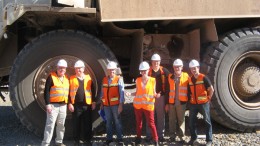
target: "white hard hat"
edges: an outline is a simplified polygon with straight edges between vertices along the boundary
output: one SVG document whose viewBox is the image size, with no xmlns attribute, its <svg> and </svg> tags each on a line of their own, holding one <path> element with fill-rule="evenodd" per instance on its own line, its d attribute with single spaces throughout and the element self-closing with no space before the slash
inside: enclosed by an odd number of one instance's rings
<svg viewBox="0 0 260 146">
<path fill-rule="evenodd" d="M 189 68 L 191 68 L 200 66 L 199 62 L 198 61 L 193 59 L 194 60 L 191 60 L 189 64 Z"/>
<path fill-rule="evenodd" d="M 156 61 L 160 61 L 161 59 L 161 57 L 157 54 L 153 54 L 151 58 L 151 60 Z"/>
<path fill-rule="evenodd" d="M 181 59 L 177 59 L 173 62 L 173 66 L 183 66 L 183 63 Z"/>
<path fill-rule="evenodd" d="M 116 69 L 117 68 L 117 64 L 113 61 L 110 61 L 107 66 L 107 69 Z"/>
<path fill-rule="evenodd" d="M 67 62 L 63 59 L 62 59 L 58 61 L 57 66 L 63 67 L 67 67 Z"/>
<path fill-rule="evenodd" d="M 139 66 L 139 70 L 147 70 L 151 67 L 149 65 L 146 61 L 142 61 L 144 62 L 141 62 Z"/>
<path fill-rule="evenodd" d="M 85 67 L 84 62 L 80 60 L 79 60 L 75 63 L 74 68 L 79 67 Z"/>
</svg>

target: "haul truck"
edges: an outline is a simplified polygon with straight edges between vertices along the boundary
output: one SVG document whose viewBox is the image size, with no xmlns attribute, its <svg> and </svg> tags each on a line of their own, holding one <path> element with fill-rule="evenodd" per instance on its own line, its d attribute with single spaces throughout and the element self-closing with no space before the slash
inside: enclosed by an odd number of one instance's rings
<svg viewBox="0 0 260 146">
<path fill-rule="evenodd" d="M 81 58 L 86 64 L 86 72 L 92 77 L 97 94 L 101 87 L 101 80 L 106 74 L 106 64 L 112 60 L 118 62 L 122 75 L 126 81 L 130 81 L 139 75 L 138 66 L 141 61 L 150 59 L 152 53 L 159 53 L 162 58 L 161 64 L 171 68 L 172 60 L 179 58 L 184 60 L 186 72 L 188 69 L 188 63 L 192 58 L 201 61 L 201 71 L 208 75 L 215 88 L 215 92 L 211 102 L 211 114 L 213 119 L 226 127 L 240 131 L 254 131 L 260 128 L 260 16 L 260 0 L 254 0 L 198 0 L 87 0 L 0 0 L 0 63 L 1 91 L 3 92 L 9 89 L 13 108 L 21 121 L 28 129 L 38 135 L 42 135 L 46 116 L 43 95 L 44 87 L 48 74 L 55 69 L 57 61 L 62 58 L 66 59 L 69 65 L 68 74 L 72 74 L 75 61 Z M 100 124 L 99 118 L 94 118 L 93 123 L 94 127 Z M 67 126 L 66 134 L 68 130 L 72 126 Z M 70 116 L 66 119 L 70 122 Z"/>
</svg>

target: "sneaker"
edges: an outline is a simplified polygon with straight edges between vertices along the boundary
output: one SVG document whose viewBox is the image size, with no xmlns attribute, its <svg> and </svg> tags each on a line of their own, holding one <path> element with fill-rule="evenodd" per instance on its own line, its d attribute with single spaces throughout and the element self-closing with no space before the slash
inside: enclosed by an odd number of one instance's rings
<svg viewBox="0 0 260 146">
<path fill-rule="evenodd" d="M 207 141 L 206 146 L 211 146 L 212 145 L 212 141 Z"/>
<path fill-rule="evenodd" d="M 141 144 L 141 138 L 137 137 L 135 140 L 135 144 L 138 145 L 136 144 Z"/>
</svg>

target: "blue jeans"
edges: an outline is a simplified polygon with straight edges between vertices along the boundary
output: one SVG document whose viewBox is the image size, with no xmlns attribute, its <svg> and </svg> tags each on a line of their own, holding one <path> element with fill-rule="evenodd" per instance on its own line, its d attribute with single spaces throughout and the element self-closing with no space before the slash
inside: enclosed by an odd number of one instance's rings
<svg viewBox="0 0 260 146">
<path fill-rule="evenodd" d="M 106 128 L 107 136 L 107 140 L 112 140 L 113 136 L 113 125 L 115 125 L 117 134 L 117 138 L 118 140 L 123 138 L 122 129 L 121 121 L 121 117 L 118 113 L 118 105 L 114 105 L 116 106 L 104 106 L 104 110 L 106 118 Z"/>
<path fill-rule="evenodd" d="M 189 124 L 191 136 L 191 140 L 193 140 L 197 139 L 197 129 L 196 127 L 197 115 L 199 111 L 203 116 L 203 119 L 205 123 L 206 129 L 205 127 L 206 133 L 206 141 L 212 141 L 212 126 L 210 116 L 210 105 L 208 101 L 207 103 L 201 104 L 190 104 L 189 120 Z"/>
</svg>

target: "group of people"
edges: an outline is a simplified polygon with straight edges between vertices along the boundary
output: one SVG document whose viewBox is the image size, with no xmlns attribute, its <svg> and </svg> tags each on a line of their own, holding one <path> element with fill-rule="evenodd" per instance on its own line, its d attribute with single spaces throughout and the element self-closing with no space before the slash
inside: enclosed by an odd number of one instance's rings
<svg viewBox="0 0 260 146">
<path fill-rule="evenodd" d="M 67 62 L 61 58 L 57 64 L 57 68 L 56 72 L 52 72 L 47 79 L 46 82 L 44 95 L 46 104 L 47 117 L 42 145 L 49 145 L 53 134 L 54 128 L 56 122 L 56 134 L 55 145 L 64 145 L 63 140 L 65 128 L 64 125 L 66 117 L 67 103 L 68 109 L 72 112 L 73 128 L 73 133 L 75 145 L 83 144 L 91 145 L 92 133 L 92 126 L 91 111 L 96 108 L 96 102 L 101 99 L 100 109 L 104 110 L 106 119 L 106 129 L 107 137 L 106 144 L 109 145 L 113 140 L 113 125 L 115 125 L 116 135 L 116 142 L 120 144 L 123 143 L 123 136 L 121 120 L 121 114 L 123 110 L 123 106 L 125 99 L 125 95 L 130 97 L 133 96 L 133 104 L 136 122 L 136 128 L 137 136 L 135 140 L 135 144 L 141 144 L 142 126 L 142 119 L 144 114 L 146 121 L 146 141 L 151 142 L 155 145 L 165 141 L 164 135 L 165 129 L 165 114 L 168 113 L 169 119 L 169 132 L 170 140 L 174 141 L 178 140 L 184 143 L 185 129 L 185 116 L 186 106 L 189 102 L 189 126 L 191 137 L 190 144 L 198 144 L 197 136 L 196 121 L 198 112 L 201 113 L 206 124 L 206 137 L 207 145 L 212 145 L 212 127 L 210 117 L 210 100 L 214 91 L 213 87 L 209 79 L 203 74 L 199 72 L 200 65 L 198 61 L 194 60 L 190 61 L 189 65 L 191 76 L 187 73 L 183 71 L 183 61 L 177 58 L 173 63 L 173 73 L 169 72 L 167 68 L 160 66 L 161 58 L 158 54 L 154 54 L 151 58 L 151 66 L 145 61 L 140 63 L 139 68 L 141 76 L 136 79 L 136 92 L 132 93 L 124 91 L 124 82 L 122 77 L 116 74 L 117 64 L 111 60 L 107 65 L 107 76 L 103 78 L 102 87 L 99 99 L 93 95 L 94 91 L 90 75 L 84 73 L 85 67 L 84 62 L 79 60 L 74 64 L 75 74 L 69 78 L 65 75 L 67 66 Z"/>
</svg>

